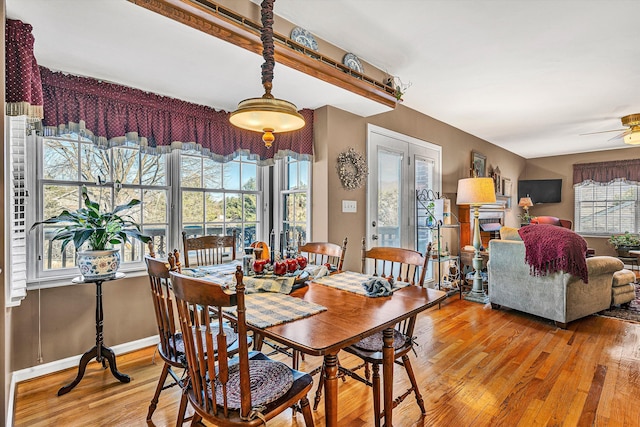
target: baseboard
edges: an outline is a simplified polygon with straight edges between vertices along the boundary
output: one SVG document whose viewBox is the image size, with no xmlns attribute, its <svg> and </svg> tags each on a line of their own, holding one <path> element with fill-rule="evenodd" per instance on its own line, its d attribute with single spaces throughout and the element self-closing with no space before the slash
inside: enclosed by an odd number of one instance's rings
<svg viewBox="0 0 640 427">
<path fill-rule="evenodd" d="M 66 369 L 72 368 L 78 366 L 82 355 L 78 355 L 12 372 L 8 400 L 9 404 L 6 420 L 6 426 L 13 426 L 13 412 L 15 401 L 15 388 L 17 383 Z M 116 355 L 135 351 L 147 347 L 155 345 L 159 342 L 159 336 L 153 336 L 134 341 L 121 344 L 110 347 Z"/>
</svg>

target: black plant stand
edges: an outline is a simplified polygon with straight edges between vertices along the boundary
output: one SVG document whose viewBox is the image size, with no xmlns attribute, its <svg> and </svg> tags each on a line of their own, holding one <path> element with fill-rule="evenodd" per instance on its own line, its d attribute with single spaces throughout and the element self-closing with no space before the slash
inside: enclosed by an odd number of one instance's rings
<svg viewBox="0 0 640 427">
<path fill-rule="evenodd" d="M 125 277 L 125 273 L 116 273 L 115 277 L 111 279 L 91 280 L 86 280 L 81 276 L 75 278 L 71 281 L 76 284 L 87 283 L 95 283 L 96 287 L 96 345 L 82 356 L 79 365 L 77 377 L 69 384 L 59 389 L 58 396 L 64 395 L 70 391 L 80 382 L 84 375 L 88 362 L 95 358 L 106 370 L 106 364 L 108 361 L 111 372 L 115 378 L 124 383 L 130 382 L 130 376 L 121 373 L 117 370 L 115 353 L 103 344 L 103 318 L 102 295 L 102 283 L 108 280 L 117 280 Z"/>
</svg>

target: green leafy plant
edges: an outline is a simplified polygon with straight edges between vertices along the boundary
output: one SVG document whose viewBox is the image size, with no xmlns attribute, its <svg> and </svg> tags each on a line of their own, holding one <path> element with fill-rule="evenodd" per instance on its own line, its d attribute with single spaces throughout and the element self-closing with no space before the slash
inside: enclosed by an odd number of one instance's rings
<svg viewBox="0 0 640 427">
<path fill-rule="evenodd" d="M 527 212 L 529 211 L 525 211 L 523 214 L 519 214 L 518 216 L 523 224 L 529 224 L 532 218 L 532 216 Z"/>
<path fill-rule="evenodd" d="M 110 249 L 112 245 L 122 244 L 132 239 L 137 239 L 145 243 L 150 241 L 151 237 L 143 234 L 139 226 L 130 215 L 124 215 L 120 213 L 142 203 L 135 198 L 123 205 L 116 206 L 112 212 L 101 212 L 99 203 L 90 200 L 86 187 L 82 186 L 82 196 L 84 200 L 84 207 L 72 212 L 65 209 L 58 215 L 43 221 L 37 222 L 30 228 L 32 229 L 42 224 L 66 224 L 55 231 L 52 241 L 61 240 L 62 244 L 61 248 L 63 252 L 68 244 L 72 242 L 77 252 L 86 242 L 89 250 L 101 250 Z"/>
<path fill-rule="evenodd" d="M 616 248 L 621 247 L 633 247 L 640 246 L 640 236 L 627 232 L 621 235 L 613 235 L 609 238 L 608 242 Z"/>
</svg>

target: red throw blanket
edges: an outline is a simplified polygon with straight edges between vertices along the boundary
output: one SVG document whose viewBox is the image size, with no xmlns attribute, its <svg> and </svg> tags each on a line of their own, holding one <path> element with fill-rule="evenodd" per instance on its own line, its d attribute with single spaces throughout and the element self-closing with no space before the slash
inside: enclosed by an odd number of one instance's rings
<svg viewBox="0 0 640 427">
<path fill-rule="evenodd" d="M 586 263 L 586 257 L 587 243 L 582 237 L 569 229 L 553 225 L 539 224 L 522 227 L 518 232 L 524 242 L 526 251 L 525 261 L 530 265 L 531 274 L 540 276 L 562 271 L 581 278 L 584 282 L 588 284 L 588 271 Z"/>
</svg>

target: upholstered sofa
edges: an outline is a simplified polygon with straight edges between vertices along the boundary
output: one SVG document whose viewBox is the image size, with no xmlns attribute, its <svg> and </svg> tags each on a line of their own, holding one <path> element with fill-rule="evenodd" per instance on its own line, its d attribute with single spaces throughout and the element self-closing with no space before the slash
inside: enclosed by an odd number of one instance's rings
<svg viewBox="0 0 640 427">
<path fill-rule="evenodd" d="M 612 302 L 612 285 L 614 273 L 623 269 L 624 265 L 619 259 L 607 256 L 598 256 L 587 258 L 588 280 L 586 284 L 578 277 L 562 272 L 558 272 L 544 276 L 535 276 L 530 274 L 530 267 L 525 261 L 525 246 L 522 240 L 495 239 L 490 241 L 488 269 L 489 283 L 489 298 L 492 308 L 506 307 L 552 320 L 560 327 L 565 328 L 569 322 L 601 311 L 609 308 Z"/>
<path fill-rule="evenodd" d="M 539 216 L 531 218 L 531 224 L 549 224 L 559 226 L 570 229 L 572 229 L 572 221 L 551 216 Z"/>
</svg>

